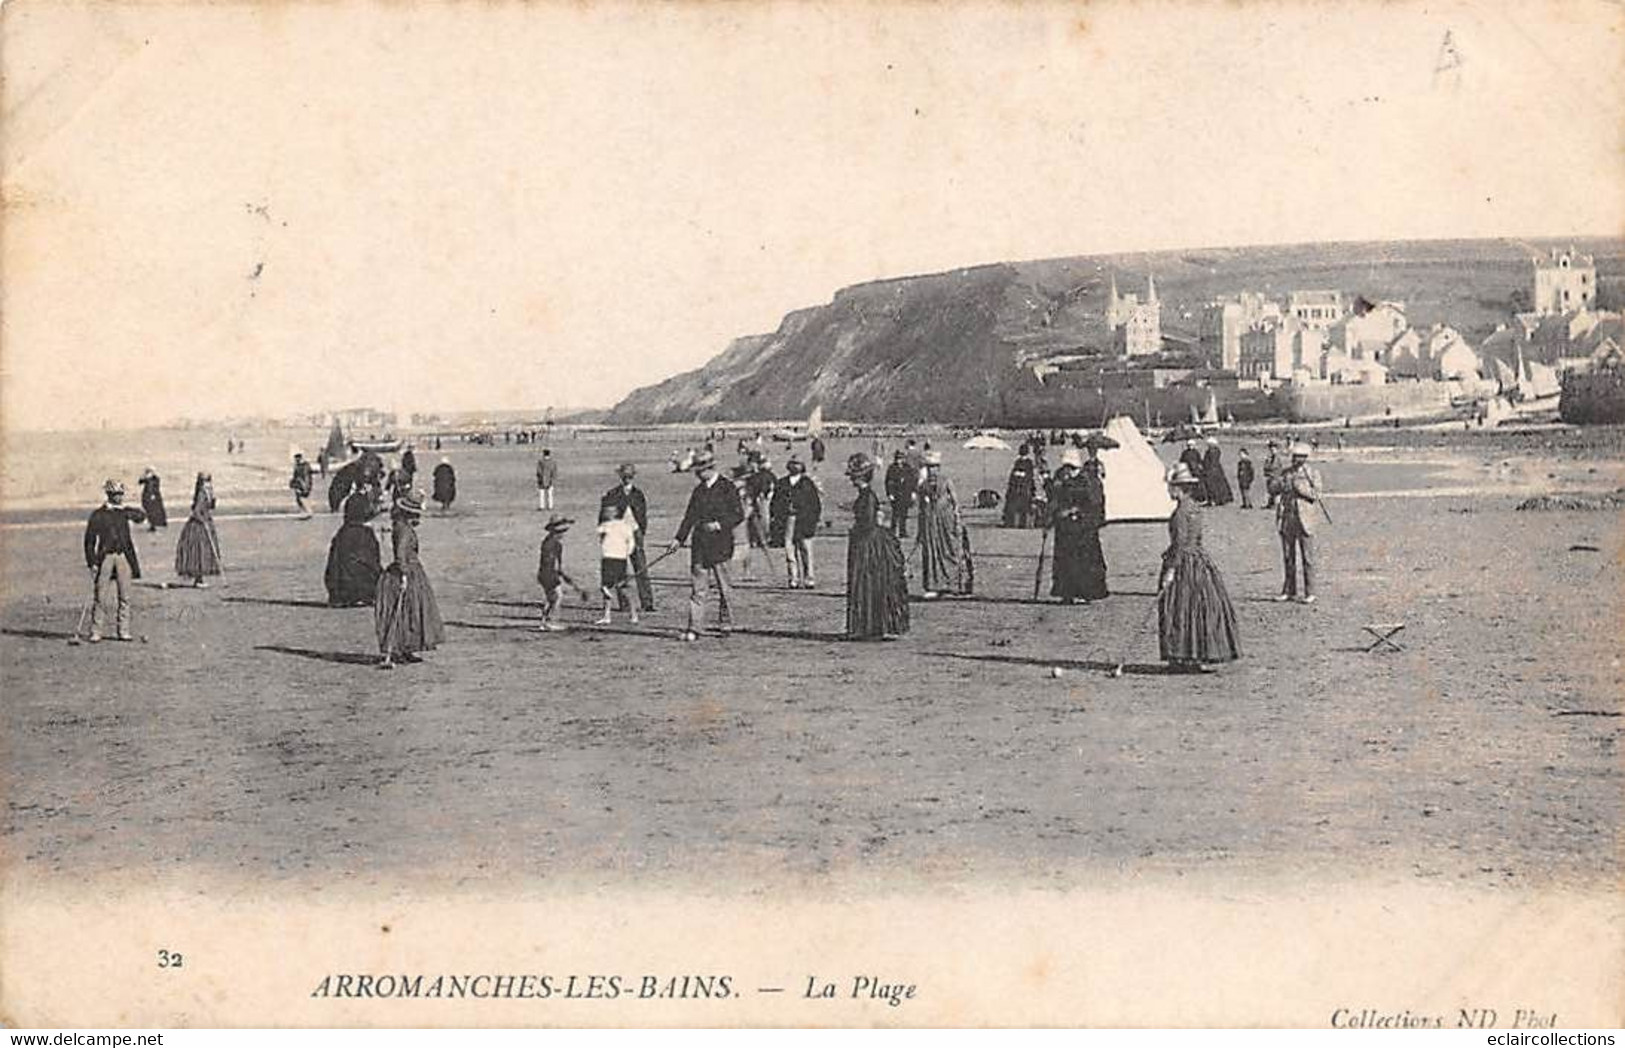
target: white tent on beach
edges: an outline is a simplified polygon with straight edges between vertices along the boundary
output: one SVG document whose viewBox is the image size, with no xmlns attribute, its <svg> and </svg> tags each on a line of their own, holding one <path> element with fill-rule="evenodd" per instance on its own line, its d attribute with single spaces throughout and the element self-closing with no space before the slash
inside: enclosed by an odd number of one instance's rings
<svg viewBox="0 0 1625 1048">
<path fill-rule="evenodd" d="M 1109 419 L 1102 433 L 1118 443 L 1119 447 L 1100 451 L 1099 456 L 1105 470 L 1106 523 L 1141 522 L 1166 522 L 1176 507 L 1167 490 L 1165 467 L 1152 446 L 1140 432 L 1130 416 L 1120 415 Z"/>
</svg>

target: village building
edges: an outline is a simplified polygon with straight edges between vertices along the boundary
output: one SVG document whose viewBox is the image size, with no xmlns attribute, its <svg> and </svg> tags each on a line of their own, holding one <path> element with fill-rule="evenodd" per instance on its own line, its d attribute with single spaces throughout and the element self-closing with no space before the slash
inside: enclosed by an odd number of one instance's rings
<svg viewBox="0 0 1625 1048">
<path fill-rule="evenodd" d="M 1328 340 L 1334 343 L 1353 360 L 1372 359 L 1381 362 L 1389 346 L 1410 327 L 1404 302 L 1387 301 L 1372 303 L 1362 298 L 1357 301 L 1353 312 L 1328 328 Z"/>
<path fill-rule="evenodd" d="M 1242 292 L 1234 296 L 1218 298 L 1202 309 L 1199 320 L 1199 345 L 1210 363 L 1224 370 L 1236 371 L 1240 364 L 1240 339 L 1242 334 L 1267 320 L 1281 318 L 1282 310 L 1278 303 L 1257 292 Z"/>
<path fill-rule="evenodd" d="M 1341 320 L 1348 312 L 1348 306 L 1343 292 L 1339 290 L 1317 289 L 1313 290 L 1297 290 L 1290 293 L 1288 308 L 1288 313 L 1302 324 L 1308 327 L 1324 330 Z"/>
<path fill-rule="evenodd" d="M 1593 256 L 1577 255 L 1571 247 L 1567 252 L 1560 252 L 1554 248 L 1546 258 L 1536 257 L 1532 260 L 1534 271 L 1532 310 L 1535 314 L 1545 315 L 1595 309 L 1597 280 Z"/>
<path fill-rule="evenodd" d="M 1237 373 L 1241 378 L 1265 378 L 1283 381 L 1293 378 L 1296 371 L 1307 370 L 1312 374 L 1318 370 L 1324 342 L 1323 331 L 1303 323 L 1293 316 L 1268 319 L 1240 334 Z"/>
</svg>

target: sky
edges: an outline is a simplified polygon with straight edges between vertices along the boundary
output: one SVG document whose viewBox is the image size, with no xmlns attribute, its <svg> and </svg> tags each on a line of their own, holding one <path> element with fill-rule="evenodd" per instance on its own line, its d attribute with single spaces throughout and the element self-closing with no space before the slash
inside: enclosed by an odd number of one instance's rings
<svg viewBox="0 0 1625 1048">
<path fill-rule="evenodd" d="M 1613 3 L 912 3 L 446 3 L 80 4 L 23 0 L 0 7 L 5 82 L 0 249 L 0 423 L 9 428 L 69 428 L 370 405 L 402 411 L 607 406 L 632 389 L 703 364 L 739 335 L 772 331 L 787 311 L 824 302 L 846 284 L 994 261 L 1169 248 L 1337 240 L 1615 235 L 1625 232 L 1625 14 Z M 1460 65 L 1436 72 L 1447 31 Z"/>
</svg>

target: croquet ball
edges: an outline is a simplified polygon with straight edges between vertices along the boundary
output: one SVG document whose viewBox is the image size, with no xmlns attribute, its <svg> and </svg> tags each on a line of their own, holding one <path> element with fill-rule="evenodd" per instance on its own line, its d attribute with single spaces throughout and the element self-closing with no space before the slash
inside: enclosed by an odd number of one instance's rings
<svg viewBox="0 0 1625 1048">
<path fill-rule="evenodd" d="M 1059 666 L 1055 667 L 1051 667 L 1050 676 L 1055 679 L 1060 679 L 1063 675 L 1063 670 Z"/>
<path fill-rule="evenodd" d="M 141 635 L 139 638 L 139 642 L 143 644 L 148 644 L 148 637 L 145 635 Z"/>
<path fill-rule="evenodd" d="M 689 631 L 685 631 L 683 635 L 683 640 L 686 642 L 692 642 L 697 640 L 698 636 L 695 632 Z"/>
</svg>

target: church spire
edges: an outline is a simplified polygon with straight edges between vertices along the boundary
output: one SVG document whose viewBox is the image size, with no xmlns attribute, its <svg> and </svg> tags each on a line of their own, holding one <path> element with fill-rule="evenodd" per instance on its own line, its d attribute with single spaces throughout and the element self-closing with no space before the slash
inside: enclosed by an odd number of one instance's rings
<svg viewBox="0 0 1625 1048">
<path fill-rule="evenodd" d="M 1153 303 L 1157 302 L 1157 294 L 1154 282 L 1154 276 L 1148 268 L 1147 281 L 1147 292 L 1148 302 Z"/>
</svg>

